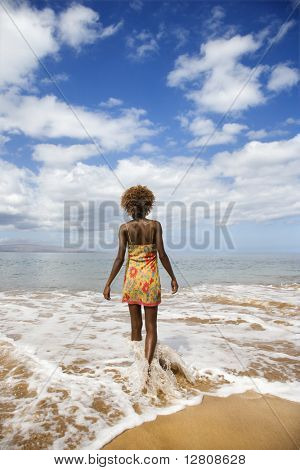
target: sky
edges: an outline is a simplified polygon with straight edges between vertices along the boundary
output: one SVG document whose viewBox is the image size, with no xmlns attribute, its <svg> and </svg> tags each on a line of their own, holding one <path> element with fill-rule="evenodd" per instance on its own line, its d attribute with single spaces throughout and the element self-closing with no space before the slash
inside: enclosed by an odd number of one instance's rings
<svg viewBox="0 0 300 470">
<path fill-rule="evenodd" d="M 299 22 L 299 7 L 296 1 L 169 1 L 84 1 L 80 2 L 46 1 L 2 1 L 0 10 L 0 243 L 19 241 L 63 244 L 67 200 L 74 202 L 73 223 L 82 207 L 85 244 L 95 229 L 95 249 L 99 240 L 116 239 L 118 224 L 124 221 L 124 213 L 119 207 L 120 196 L 126 188 L 138 184 L 147 185 L 156 195 L 156 205 L 149 217 L 161 220 L 168 241 L 178 238 L 180 250 L 188 249 L 192 234 L 204 249 L 229 249 L 239 251 L 300 251 L 300 204 Z M 221 245 L 215 241 L 216 224 L 225 222 L 231 245 L 221 233 Z M 201 244 L 206 227 L 211 237 L 207 246 Z M 229 217 L 218 216 L 218 209 Z"/>
</svg>

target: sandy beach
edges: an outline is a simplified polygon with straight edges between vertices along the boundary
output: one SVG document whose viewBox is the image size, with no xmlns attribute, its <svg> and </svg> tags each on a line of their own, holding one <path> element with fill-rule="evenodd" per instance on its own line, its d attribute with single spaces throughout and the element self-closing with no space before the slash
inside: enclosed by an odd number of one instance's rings
<svg viewBox="0 0 300 470">
<path fill-rule="evenodd" d="M 189 406 L 185 409 L 174 414 L 158 416 L 154 421 L 148 421 L 139 426 L 122 433 L 102 448 L 102 450 L 149 449 L 153 450 L 196 449 L 210 450 L 215 449 L 300 449 L 300 404 L 268 395 L 261 395 L 252 391 L 241 394 L 235 394 L 225 398 L 205 396 L 201 404 L 194 406 Z"/>
</svg>

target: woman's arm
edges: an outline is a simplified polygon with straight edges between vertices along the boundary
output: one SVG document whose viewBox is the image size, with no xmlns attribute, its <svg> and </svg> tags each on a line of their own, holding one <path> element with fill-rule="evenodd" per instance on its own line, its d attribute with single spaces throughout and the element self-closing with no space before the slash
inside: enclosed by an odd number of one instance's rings
<svg viewBox="0 0 300 470">
<path fill-rule="evenodd" d="M 118 252 L 114 262 L 113 265 L 112 269 L 103 291 L 103 296 L 104 296 L 106 300 L 111 300 L 110 295 L 110 288 L 111 284 L 117 275 L 121 268 L 123 264 L 126 250 L 126 247 L 127 239 L 124 225 L 121 225 L 119 229 L 119 237 L 118 235 L 119 243 Z"/>
<path fill-rule="evenodd" d="M 157 249 L 159 256 L 159 258 L 163 266 L 171 277 L 171 281 L 172 293 L 176 293 L 178 289 L 178 284 L 175 276 L 168 256 L 166 252 L 165 253 L 162 231 L 162 227 L 159 221 L 156 221 L 156 241 Z"/>
</svg>

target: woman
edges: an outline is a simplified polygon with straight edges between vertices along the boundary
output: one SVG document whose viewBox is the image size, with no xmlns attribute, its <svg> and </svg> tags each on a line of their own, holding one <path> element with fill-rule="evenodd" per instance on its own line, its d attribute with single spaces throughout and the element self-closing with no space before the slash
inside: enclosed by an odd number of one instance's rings
<svg viewBox="0 0 300 470">
<path fill-rule="evenodd" d="M 105 299 L 110 300 L 110 285 L 120 270 L 123 264 L 127 245 L 128 245 L 128 255 L 125 272 L 122 294 L 122 302 L 127 302 L 131 318 L 131 341 L 141 341 L 142 321 L 141 305 L 144 305 L 146 331 L 145 348 L 145 356 L 149 365 L 148 374 L 157 342 L 157 316 L 158 306 L 161 301 L 161 289 L 157 258 L 157 252 L 163 266 L 171 277 L 172 294 L 177 293 L 178 285 L 169 260 L 164 248 L 162 229 L 160 222 L 146 218 L 153 206 L 155 199 L 154 194 L 146 186 L 138 185 L 129 188 L 122 194 L 121 205 L 132 218 L 129 222 L 121 225 L 119 229 L 119 244 L 118 253 L 103 292 Z"/>
</svg>

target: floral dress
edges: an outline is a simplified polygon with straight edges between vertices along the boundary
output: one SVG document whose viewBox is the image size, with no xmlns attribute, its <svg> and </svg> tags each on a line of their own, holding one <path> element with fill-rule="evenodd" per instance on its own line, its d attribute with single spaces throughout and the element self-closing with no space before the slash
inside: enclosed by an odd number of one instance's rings
<svg viewBox="0 0 300 470">
<path fill-rule="evenodd" d="M 122 295 L 122 302 L 126 302 L 129 304 L 138 304 L 146 306 L 155 306 L 161 303 L 161 286 L 157 258 L 157 251 L 156 244 L 146 244 L 140 245 L 129 243 L 128 246 L 128 255 L 126 264 Z"/>
</svg>

